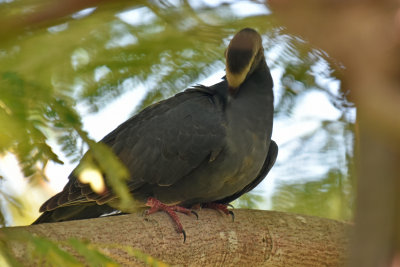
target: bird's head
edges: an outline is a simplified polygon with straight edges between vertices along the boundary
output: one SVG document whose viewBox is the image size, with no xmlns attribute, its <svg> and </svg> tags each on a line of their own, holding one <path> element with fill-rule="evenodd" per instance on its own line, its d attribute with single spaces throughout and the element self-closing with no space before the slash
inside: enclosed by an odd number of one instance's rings
<svg viewBox="0 0 400 267">
<path fill-rule="evenodd" d="M 229 45 L 225 53 L 226 61 L 226 77 L 230 90 L 236 91 L 237 88 L 245 81 L 246 77 L 252 73 L 257 67 L 264 58 L 264 55 L 261 36 L 253 29 L 249 28 L 245 28 L 240 31 L 234 36 Z"/>
</svg>

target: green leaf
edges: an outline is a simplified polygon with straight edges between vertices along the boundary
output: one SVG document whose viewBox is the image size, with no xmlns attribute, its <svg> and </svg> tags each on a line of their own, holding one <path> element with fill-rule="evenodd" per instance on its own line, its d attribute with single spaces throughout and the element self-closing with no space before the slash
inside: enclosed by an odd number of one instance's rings
<svg viewBox="0 0 400 267">
<path fill-rule="evenodd" d="M 159 260 L 158 260 L 151 256 L 142 252 L 141 251 L 128 246 L 124 246 L 122 249 L 124 250 L 130 255 L 143 262 L 148 266 L 157 267 L 168 267 L 169 265 Z"/>
<path fill-rule="evenodd" d="M 120 266 L 116 262 L 111 259 L 103 254 L 94 247 L 88 242 L 81 241 L 76 239 L 69 239 L 68 242 L 74 249 L 86 259 L 86 263 L 90 266 L 108 266 L 106 267 Z"/>
<path fill-rule="evenodd" d="M 11 243 L 19 242 L 26 248 L 30 249 L 30 253 L 31 259 L 26 259 L 31 262 L 44 263 L 51 266 L 70 266 L 79 267 L 83 266 L 74 256 L 67 252 L 63 249 L 57 243 L 46 238 L 35 235 L 25 231 L 19 229 L 17 230 L 11 228 L 3 231 L 0 237 L 0 242 L 2 251 L 2 255 L 8 260 L 11 265 L 18 264 L 18 262 L 13 254 L 14 253 L 11 248 Z"/>
<path fill-rule="evenodd" d="M 32 251 L 34 256 L 47 263 L 49 263 L 54 266 L 74 266 L 78 267 L 83 266 L 75 257 L 60 248 L 58 244 L 45 238 L 41 237 L 32 237 L 32 243 L 34 250 Z"/>
</svg>

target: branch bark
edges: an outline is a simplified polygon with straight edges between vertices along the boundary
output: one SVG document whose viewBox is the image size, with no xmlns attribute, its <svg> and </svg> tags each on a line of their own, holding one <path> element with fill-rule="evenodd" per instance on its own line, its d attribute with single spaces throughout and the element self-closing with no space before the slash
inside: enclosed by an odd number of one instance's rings
<svg viewBox="0 0 400 267">
<path fill-rule="evenodd" d="M 179 215 L 187 234 L 187 240 L 183 244 L 183 237 L 175 231 L 172 223 L 167 214 L 161 212 L 144 217 L 140 212 L 133 214 L 85 220 L 0 229 L 0 234 L 6 232 L 10 234 L 23 230 L 57 241 L 64 241 L 70 238 L 84 239 L 96 244 L 103 244 L 103 252 L 124 266 L 139 266 L 143 264 L 123 250 L 108 245 L 115 244 L 132 247 L 172 265 L 189 266 L 245 266 L 250 264 L 254 266 L 343 266 L 346 262 L 349 243 L 349 232 L 351 228 L 349 224 L 332 220 L 304 215 L 292 214 L 273 211 L 247 210 L 235 210 L 235 221 L 233 222 L 230 216 L 223 215 L 214 210 L 204 210 L 198 212 L 199 220 L 192 216 Z M 26 245 L 11 243 L 14 254 L 21 260 L 26 259 L 28 250 Z"/>
</svg>

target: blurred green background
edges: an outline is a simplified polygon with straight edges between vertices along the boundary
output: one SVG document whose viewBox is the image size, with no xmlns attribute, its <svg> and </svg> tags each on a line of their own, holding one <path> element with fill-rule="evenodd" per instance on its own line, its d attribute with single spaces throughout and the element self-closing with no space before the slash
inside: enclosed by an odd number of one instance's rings
<svg viewBox="0 0 400 267">
<path fill-rule="evenodd" d="M 86 150 L 91 140 L 97 141 L 133 114 L 150 104 L 171 96 L 197 83 L 213 84 L 224 75 L 224 50 L 233 34 L 244 27 L 253 27 L 262 34 L 267 62 L 272 72 L 275 85 L 275 120 L 273 138 L 279 145 L 278 160 L 266 180 L 251 192 L 233 203 L 237 207 L 279 210 L 307 214 L 348 221 L 352 221 L 355 189 L 354 164 L 354 136 L 355 108 L 346 98 L 348 92 L 341 90 L 341 73 L 345 67 L 325 53 L 299 37 L 288 34 L 275 18 L 263 1 L 114 1 L 109 3 L 100 1 L 4 1 L 0 1 L 0 221 L 1 226 L 27 225 L 37 217 L 40 204 L 61 189 L 69 173 Z"/>
</svg>

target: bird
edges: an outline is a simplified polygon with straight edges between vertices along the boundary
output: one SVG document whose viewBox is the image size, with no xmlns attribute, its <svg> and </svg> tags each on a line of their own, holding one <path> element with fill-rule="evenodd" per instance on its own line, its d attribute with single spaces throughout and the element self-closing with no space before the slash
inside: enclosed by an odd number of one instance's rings
<svg viewBox="0 0 400 267">
<path fill-rule="evenodd" d="M 229 213 L 227 208 L 229 203 L 251 190 L 261 182 L 269 172 L 276 160 L 279 146 L 271 139 L 273 126 L 274 103 L 273 82 L 269 68 L 266 62 L 260 34 L 252 28 L 244 28 L 234 35 L 225 52 L 226 74 L 221 81 L 211 86 L 196 85 L 144 109 L 123 123 L 99 141 L 109 147 L 127 168 L 130 176 L 126 183 L 135 201 L 149 208 L 147 215 L 160 210 L 167 212 L 176 224 L 178 232 L 186 236 L 176 212 L 190 214 L 191 208 L 197 205 L 213 208 Z M 117 211 L 113 203 L 119 197 L 110 189 L 102 194 L 95 193 L 88 184 L 82 183 L 73 170 L 63 190 L 49 199 L 40 207 L 41 215 L 33 224 L 93 218 Z"/>
</svg>

